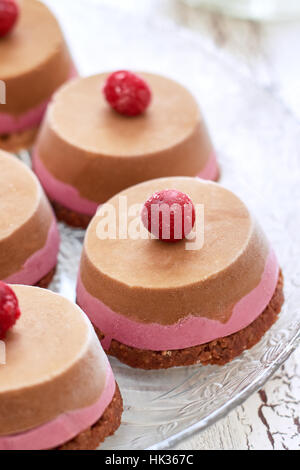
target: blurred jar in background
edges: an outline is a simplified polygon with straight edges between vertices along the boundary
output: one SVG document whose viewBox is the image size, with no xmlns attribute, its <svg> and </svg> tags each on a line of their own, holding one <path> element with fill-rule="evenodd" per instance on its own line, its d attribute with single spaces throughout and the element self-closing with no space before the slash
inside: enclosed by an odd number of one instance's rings
<svg viewBox="0 0 300 470">
<path fill-rule="evenodd" d="M 200 7 L 204 7 L 207 9 L 236 17 L 257 20 L 291 20 L 300 18 L 300 0 L 180 0 L 189 6 Z"/>
</svg>

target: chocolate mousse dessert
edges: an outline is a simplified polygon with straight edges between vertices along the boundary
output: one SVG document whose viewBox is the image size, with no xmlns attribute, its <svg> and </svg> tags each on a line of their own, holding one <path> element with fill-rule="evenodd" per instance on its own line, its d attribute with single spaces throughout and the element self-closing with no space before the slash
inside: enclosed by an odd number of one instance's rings
<svg viewBox="0 0 300 470">
<path fill-rule="evenodd" d="M 215 154 L 208 132 L 198 105 L 193 96 L 183 86 L 165 77 L 148 73 L 135 74 L 127 71 L 119 71 L 112 74 L 102 74 L 76 80 L 62 87 L 56 94 L 48 109 L 33 155 L 34 169 L 55 209 L 58 218 L 74 226 L 86 227 L 100 205 L 125 188 L 143 181 L 164 176 L 197 176 L 201 178 L 214 180 L 218 178 L 219 172 Z"/>
<path fill-rule="evenodd" d="M 77 302 L 90 318 L 106 352 L 131 366 L 146 369 L 157 369 L 196 364 L 225 364 L 257 343 L 276 320 L 283 304 L 283 279 L 276 256 L 259 224 L 241 200 L 230 191 L 215 183 L 187 177 L 172 177 L 148 181 L 125 190 L 108 201 L 93 219 L 86 233 L 77 286 Z M 107 213 L 116 214 L 116 226 L 111 236 L 101 233 L 101 226 L 107 205 L 111 210 Z M 131 228 L 137 225 L 137 216 L 130 214 L 129 208 L 137 204 L 141 206 L 141 225 L 138 232 L 131 236 Z M 174 207 L 169 223 L 161 214 L 162 206 Z M 119 236 L 122 220 L 127 220 L 129 230 Z M 183 216 L 178 211 L 184 205 L 192 209 Z M 154 224 L 152 210 L 158 208 L 159 220 Z M 201 242 L 193 246 L 192 235 Z M 177 236 L 178 222 L 182 232 Z M 124 197 L 128 203 L 125 208 Z"/>
<path fill-rule="evenodd" d="M 0 0 L 0 148 L 14 152 L 31 147 L 34 141 L 48 104 L 55 90 L 71 78 L 76 77 L 77 73 L 58 22 L 53 15 L 44 4 L 36 0 L 23 0 L 19 2 L 15 0 Z"/>
<path fill-rule="evenodd" d="M 60 240 L 56 220 L 52 209 L 34 173 L 24 164 L 13 155 L 0 151 L 0 279 L 12 284 L 37 285 L 41 287 L 47 287 L 54 275 L 56 268 Z"/>
<path fill-rule="evenodd" d="M 8 285 L 0 281 L 0 340 L 4 342 L 6 353 L 6 362 L 0 366 L 0 450 L 94 450 L 108 436 L 113 434 L 119 428 L 123 409 L 121 395 L 110 365 L 91 324 L 79 307 L 57 294 L 35 287 Z"/>
</svg>

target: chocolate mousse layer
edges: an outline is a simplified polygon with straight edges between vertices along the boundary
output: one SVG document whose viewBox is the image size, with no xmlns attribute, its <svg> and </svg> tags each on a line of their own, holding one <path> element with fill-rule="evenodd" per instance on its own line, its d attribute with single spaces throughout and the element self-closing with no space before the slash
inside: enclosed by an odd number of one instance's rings
<svg viewBox="0 0 300 470">
<path fill-rule="evenodd" d="M 59 415 L 93 405 L 100 398 L 105 386 L 107 367 L 107 359 L 89 321 L 79 308 L 63 297 L 45 290 L 32 287 L 12 286 L 19 300 L 21 316 L 17 323 L 5 338 L 6 354 L 6 364 L 0 367 L 0 437 L 15 434 L 37 427 L 54 419 Z"/>
<path fill-rule="evenodd" d="M 69 78 L 72 65 L 72 61 L 59 25 L 56 19 L 44 4 L 36 0 L 22 0 L 21 5 L 21 12 L 19 21 L 13 32 L 0 40 L 0 79 L 4 81 L 6 86 L 6 104 L 0 104 L 0 112 L 17 116 L 28 111 L 49 99 L 55 90 Z"/>
<path fill-rule="evenodd" d="M 112 211 L 116 216 L 116 239 L 101 239 L 100 234 L 102 216 L 98 212 L 87 230 L 81 262 L 80 275 L 82 283 L 87 292 L 107 306 L 113 311 L 141 323 L 155 323 L 163 325 L 172 325 L 189 316 L 202 317 L 225 323 L 229 320 L 237 302 L 259 285 L 270 249 L 264 234 L 243 203 L 231 192 L 214 183 L 202 181 L 196 178 L 164 178 L 146 182 L 128 189 L 108 201 Z M 140 232 L 145 238 L 133 239 L 129 236 L 131 224 L 139 218 L 139 209 L 136 207 L 134 216 L 126 216 L 130 207 L 134 204 L 143 204 L 152 193 L 165 189 L 176 189 L 189 195 L 197 209 L 197 218 L 201 217 L 201 206 L 204 211 L 204 224 L 200 223 L 199 231 L 204 230 L 204 245 L 197 250 L 187 250 L 187 240 L 172 244 L 150 239 L 145 228 L 140 224 Z M 120 220 L 127 219 L 128 225 L 127 238 L 118 236 Z"/>
<path fill-rule="evenodd" d="M 57 92 L 53 101 L 49 108 L 38 139 L 36 154 L 46 171 L 59 182 L 76 189 L 80 197 L 92 202 L 103 203 L 115 194 L 127 187 L 149 179 L 165 176 L 197 176 L 208 163 L 213 154 L 213 147 L 204 122 L 195 99 L 184 87 L 169 79 L 154 74 L 142 73 L 142 77 L 148 82 L 152 90 L 153 98 L 151 105 L 144 114 L 132 118 L 120 115 L 110 108 L 101 92 L 108 74 L 104 74 L 76 80 L 64 86 Z M 55 200 L 63 205 L 64 200 Z"/>
<path fill-rule="evenodd" d="M 29 168 L 12 155 L 0 151 L 0 279 L 5 279 L 20 270 L 24 264 L 32 255 L 45 246 L 50 228 L 54 220 L 52 210 L 36 177 Z"/>
</svg>

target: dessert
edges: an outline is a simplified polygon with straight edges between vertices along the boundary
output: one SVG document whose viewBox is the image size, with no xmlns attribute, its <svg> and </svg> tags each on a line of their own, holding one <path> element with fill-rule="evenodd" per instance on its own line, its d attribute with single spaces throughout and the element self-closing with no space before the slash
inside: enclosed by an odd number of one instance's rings
<svg viewBox="0 0 300 470">
<path fill-rule="evenodd" d="M 26 165 L 10 154 L 0 151 L 0 279 L 8 283 L 16 284 L 37 285 L 41 287 L 47 287 L 55 272 L 59 247 L 59 235 L 53 211 L 35 175 Z"/>
<path fill-rule="evenodd" d="M 5 334 L 6 363 L 0 366 L 0 450 L 44 450 L 48 449 L 67 450 L 93 450 L 109 435 L 113 434 L 119 426 L 122 412 L 122 399 L 107 358 L 101 347 L 91 324 L 80 308 L 61 296 L 40 288 L 24 286 L 9 286 L 18 299 L 21 314 L 15 325 Z M 7 288 L 3 294 L 3 283 L 0 283 L 0 323 L 3 304 L 3 296 L 7 295 Z"/>
<path fill-rule="evenodd" d="M 195 99 L 184 87 L 169 79 L 158 75 L 143 73 L 139 78 L 148 84 L 142 88 L 143 97 L 142 101 L 128 104 L 128 84 L 124 85 L 125 101 L 115 96 L 112 89 L 107 90 L 107 82 L 111 76 L 104 74 L 78 79 L 64 86 L 58 91 L 49 107 L 34 150 L 33 158 L 35 171 L 52 203 L 59 218 L 72 225 L 86 227 L 100 204 L 104 203 L 114 195 L 125 188 L 146 180 L 164 176 L 199 176 L 206 179 L 218 179 L 218 169 L 215 154 L 204 122 Z M 101 91 L 104 87 L 106 98 Z"/>
<path fill-rule="evenodd" d="M 97 212 L 86 233 L 77 286 L 77 302 L 90 318 L 105 350 L 130 366 L 148 369 L 155 369 L 194 364 L 225 364 L 258 342 L 264 334 L 276 320 L 283 302 L 283 280 L 276 256 L 258 223 L 238 197 L 220 185 L 195 178 L 174 177 L 153 180 L 131 187 L 112 198 Z M 136 206 L 143 213 L 143 204 L 156 192 L 166 190 L 178 191 L 187 195 L 196 209 L 196 222 L 193 235 L 176 243 L 170 243 L 152 238 L 144 226 Z M 103 231 L 109 220 L 108 214 L 115 223 Z M 196 235 L 197 244 L 190 238 Z M 124 232 L 124 220 L 127 225 Z"/>
<path fill-rule="evenodd" d="M 0 148 L 12 151 L 30 147 L 33 142 L 51 96 L 57 88 L 69 79 L 77 75 L 76 71 L 60 28 L 55 18 L 45 5 L 36 0 L 23 0 L 20 6 L 20 10 L 17 21 L 8 24 L 7 12 L 8 4 L 11 9 L 16 0 L 0 0 L 0 103 Z"/>
</svg>

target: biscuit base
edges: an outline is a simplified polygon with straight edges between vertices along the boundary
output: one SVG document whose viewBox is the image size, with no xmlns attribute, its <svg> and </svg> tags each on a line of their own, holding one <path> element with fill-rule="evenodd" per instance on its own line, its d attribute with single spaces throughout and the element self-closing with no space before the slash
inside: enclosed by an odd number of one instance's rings
<svg viewBox="0 0 300 470">
<path fill-rule="evenodd" d="M 260 341 L 263 336 L 277 320 L 284 300 L 283 287 L 283 277 L 281 272 L 272 298 L 266 308 L 255 321 L 245 328 L 229 336 L 225 337 L 197 346 L 184 349 L 161 351 L 142 350 L 125 345 L 113 339 L 109 349 L 106 353 L 117 358 L 122 362 L 134 368 L 138 368 L 147 370 L 156 369 L 165 369 L 178 366 L 185 366 L 197 364 L 208 365 L 225 365 L 246 350 L 251 348 Z M 100 330 L 95 327 L 95 331 L 101 341 L 105 336 Z"/>
<path fill-rule="evenodd" d="M 57 219 L 64 222 L 69 225 L 76 228 L 83 228 L 83 229 L 87 228 L 92 218 L 92 216 L 75 212 L 65 207 L 56 201 L 50 200 L 52 206 L 56 215 Z"/>
<path fill-rule="evenodd" d="M 36 127 L 17 133 L 0 135 L 0 149 L 4 150 L 9 152 L 16 153 L 21 150 L 27 149 L 31 149 L 36 139 L 39 127 Z"/>
<path fill-rule="evenodd" d="M 73 439 L 61 446 L 54 449 L 55 450 L 94 450 L 109 436 L 113 435 L 119 427 L 121 423 L 121 418 L 123 410 L 123 402 L 119 388 L 116 382 L 116 390 L 113 399 L 99 420 L 92 426 L 78 435 Z"/>
<path fill-rule="evenodd" d="M 56 271 L 56 265 L 52 270 L 37 283 L 34 285 L 37 287 L 43 288 L 47 288 L 52 281 Z"/>
</svg>

